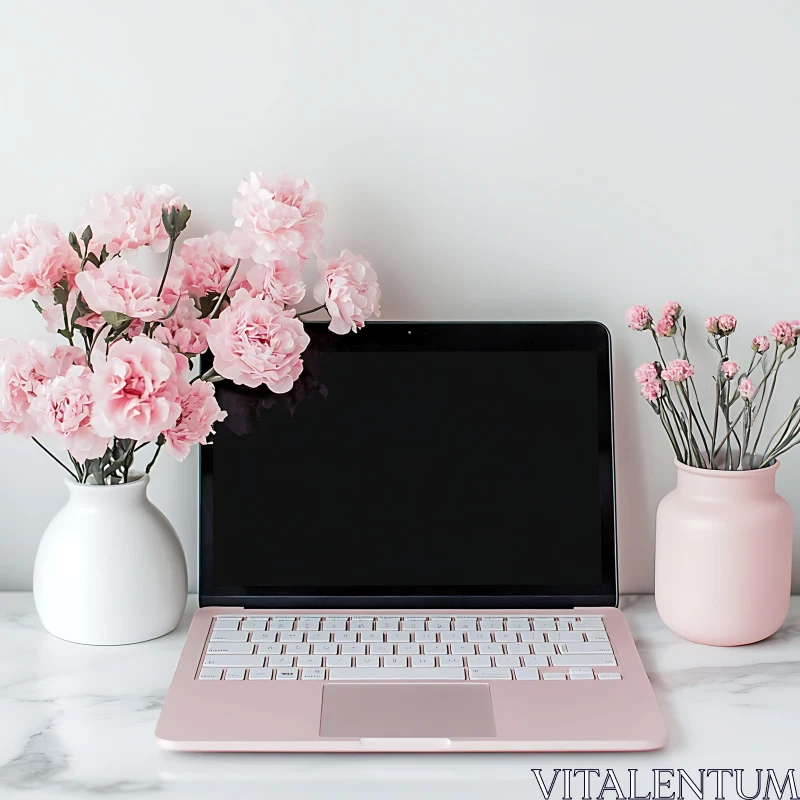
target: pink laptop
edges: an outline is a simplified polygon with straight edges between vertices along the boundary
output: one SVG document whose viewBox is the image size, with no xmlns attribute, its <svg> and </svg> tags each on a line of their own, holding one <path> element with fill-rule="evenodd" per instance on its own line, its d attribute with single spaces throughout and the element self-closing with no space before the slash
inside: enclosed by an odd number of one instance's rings
<svg viewBox="0 0 800 800">
<path fill-rule="evenodd" d="M 560 323 L 370 323 L 357 336 L 337 337 L 315 324 L 302 376 L 287 396 L 220 383 L 217 396 L 228 413 L 211 446 L 202 448 L 200 602 L 155 732 L 161 745 L 172 750 L 279 752 L 473 752 L 647 750 L 665 745 L 666 727 L 618 601 L 615 523 L 610 338 L 602 324 Z"/>
</svg>

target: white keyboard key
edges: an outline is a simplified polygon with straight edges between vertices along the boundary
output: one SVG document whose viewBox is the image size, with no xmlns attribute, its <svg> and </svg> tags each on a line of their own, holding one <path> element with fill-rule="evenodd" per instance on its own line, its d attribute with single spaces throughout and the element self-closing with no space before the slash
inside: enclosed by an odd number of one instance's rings
<svg viewBox="0 0 800 800">
<path fill-rule="evenodd" d="M 539 670 L 534 668 L 522 667 L 524 668 L 517 668 L 513 670 L 516 680 L 539 680 Z"/>
<path fill-rule="evenodd" d="M 557 621 L 571 623 L 577 621 L 577 617 L 571 616 L 560 616 Z"/>
<path fill-rule="evenodd" d="M 359 642 L 354 642 L 352 643 L 345 643 L 341 645 L 341 655 L 365 655 L 367 646 L 365 643 Z"/>
<path fill-rule="evenodd" d="M 503 619 L 498 617 L 494 618 L 486 617 L 479 618 L 479 626 L 481 631 L 496 631 L 503 630 Z M 509 678 L 510 680 L 510 673 Z"/>
<path fill-rule="evenodd" d="M 325 667 L 352 667 L 352 658 L 349 656 L 329 656 L 325 658 Z"/>
<path fill-rule="evenodd" d="M 322 666 L 322 656 L 308 655 L 297 657 L 297 666 L 303 668 L 318 668 Z"/>
<path fill-rule="evenodd" d="M 571 677 L 577 675 L 589 675 L 593 677 L 593 671 L 591 668 L 583 667 L 573 667 L 568 669 L 568 672 Z"/>
<path fill-rule="evenodd" d="M 330 632 L 322 631 L 318 631 L 314 632 L 308 632 L 306 636 L 306 641 L 312 643 L 327 643 L 331 641 L 332 634 Z"/>
<path fill-rule="evenodd" d="M 536 643 L 532 645 L 533 654 L 538 655 L 552 655 L 556 654 L 556 648 L 555 644 L 547 643 Z"/>
<path fill-rule="evenodd" d="M 343 631 L 337 631 L 333 633 L 333 641 L 337 643 L 350 643 L 358 641 L 358 635 L 356 631 L 350 630 L 345 630 Z"/>
<path fill-rule="evenodd" d="M 603 641 L 605 642 L 609 641 L 608 634 L 605 632 L 586 632 L 585 634 L 586 640 L 592 642 L 592 641 L 597 642 Z"/>
<path fill-rule="evenodd" d="M 239 630 L 239 621 L 235 619 L 225 619 L 217 618 L 214 625 L 214 631 L 230 630 Z"/>
<path fill-rule="evenodd" d="M 305 617 L 301 617 L 298 622 L 297 629 L 299 630 L 314 631 L 319 630 L 320 618 Z"/>
<path fill-rule="evenodd" d="M 567 623 L 559 621 L 556 624 L 557 631 L 570 631 L 570 625 Z"/>
<path fill-rule="evenodd" d="M 494 634 L 494 641 L 503 643 L 516 642 L 518 641 L 517 633 L 513 631 L 499 631 Z"/>
<path fill-rule="evenodd" d="M 450 631 L 450 620 L 438 619 L 430 619 L 428 622 L 428 631 Z"/>
<path fill-rule="evenodd" d="M 494 660 L 496 667 L 520 667 L 521 665 L 519 656 L 495 656 Z"/>
<path fill-rule="evenodd" d="M 378 617 L 376 621 L 376 630 L 381 631 L 395 631 L 399 630 L 400 621 L 399 617 Z"/>
<path fill-rule="evenodd" d="M 473 618 L 473 619 L 455 619 L 454 629 L 464 631 L 472 631 L 476 630 L 477 626 L 477 620 Z"/>
<path fill-rule="evenodd" d="M 225 675 L 225 680 L 244 680 L 245 676 L 245 669 L 241 668 L 235 668 L 231 669 L 227 669 Z"/>
<path fill-rule="evenodd" d="M 575 654 L 598 653 L 611 654 L 613 651 L 610 643 L 598 642 L 587 642 L 583 643 L 558 644 L 559 653 L 566 654 Z"/>
<path fill-rule="evenodd" d="M 258 644 L 257 653 L 260 655 L 281 655 L 283 652 L 283 645 L 279 643 Z"/>
<path fill-rule="evenodd" d="M 295 668 L 286 668 L 282 669 L 276 669 L 276 680 L 297 680 L 298 674 L 298 670 Z"/>
<path fill-rule="evenodd" d="M 436 633 L 427 631 L 414 631 L 412 634 L 412 640 L 419 643 L 433 643 L 437 641 Z"/>
<path fill-rule="evenodd" d="M 604 631 L 605 629 L 602 620 L 584 620 L 573 623 L 573 630 L 578 631 Z"/>
<path fill-rule="evenodd" d="M 404 631 L 387 631 L 385 641 L 391 643 L 407 643 L 411 641 L 411 636 L 410 632 Z"/>
<path fill-rule="evenodd" d="M 470 680 L 512 680 L 511 670 L 506 668 L 469 668 L 469 674 Z"/>
<path fill-rule="evenodd" d="M 551 632 L 546 635 L 547 641 L 555 643 L 574 643 L 583 642 L 583 634 L 580 632 L 574 632 L 559 631 L 555 632 Z"/>
<path fill-rule="evenodd" d="M 461 681 L 465 680 L 464 670 L 441 668 L 383 668 L 370 669 L 344 668 L 329 670 L 329 681 L 387 681 L 391 680 L 406 681 L 412 680 L 429 681 L 445 680 L 450 681 L 457 680 Z"/>
<path fill-rule="evenodd" d="M 362 631 L 359 635 L 359 640 L 363 642 L 373 643 L 380 642 L 384 642 L 384 632 L 380 631 Z"/>
<path fill-rule="evenodd" d="M 240 614 L 232 614 L 230 615 L 217 615 L 216 619 L 234 619 L 240 622 L 244 617 Z"/>
<path fill-rule="evenodd" d="M 304 642 L 304 633 L 301 631 L 280 631 L 277 640 L 284 643 L 291 642 Z"/>
<path fill-rule="evenodd" d="M 433 643 L 431 644 L 423 644 L 423 653 L 427 655 L 448 655 L 447 645 L 440 643 Z"/>
<path fill-rule="evenodd" d="M 344 619 L 334 619 L 328 618 L 322 621 L 322 631 L 342 631 L 347 629 L 347 621 Z"/>
<path fill-rule="evenodd" d="M 503 645 L 498 643 L 480 643 L 478 646 L 478 653 L 484 655 L 500 655 L 504 654 Z"/>
<path fill-rule="evenodd" d="M 294 619 L 288 619 L 284 618 L 282 619 L 274 619 L 270 622 L 269 629 L 272 630 L 292 630 L 294 626 Z"/>
<path fill-rule="evenodd" d="M 540 621 L 555 622 L 556 618 L 552 615 L 544 615 L 541 614 L 537 615 L 533 615 L 533 621 Z"/>
<path fill-rule="evenodd" d="M 369 645 L 369 655 L 391 655 L 394 653 L 393 644 L 374 643 Z"/>
<path fill-rule="evenodd" d="M 550 621 L 534 620 L 533 627 L 533 631 L 553 631 L 557 630 L 555 621 Z"/>
<path fill-rule="evenodd" d="M 532 632 L 522 631 L 519 635 L 520 641 L 524 643 L 543 643 L 545 640 L 545 634 L 541 632 Z"/>
<path fill-rule="evenodd" d="M 248 638 L 248 632 L 244 631 L 227 631 L 214 629 L 210 638 L 210 642 L 245 642 Z"/>
<path fill-rule="evenodd" d="M 435 656 L 419 655 L 416 656 L 412 656 L 411 661 L 411 666 L 415 668 L 424 667 L 435 667 Z"/>
<path fill-rule="evenodd" d="M 452 655 L 471 655 L 475 653 L 475 645 L 468 643 L 455 643 L 450 646 L 450 651 Z"/>
<path fill-rule="evenodd" d="M 252 632 L 250 640 L 251 642 L 260 643 L 272 643 L 276 641 L 277 633 L 273 631 L 266 631 L 264 632 Z"/>
<path fill-rule="evenodd" d="M 354 619 L 351 621 L 350 630 L 353 631 L 358 631 L 373 630 L 374 619 Z"/>
<path fill-rule="evenodd" d="M 262 631 L 266 629 L 267 625 L 267 620 L 263 619 L 248 619 L 243 622 L 241 628 L 242 630 L 255 631 Z"/>
<path fill-rule="evenodd" d="M 460 631 L 443 630 L 440 634 L 439 638 L 441 642 L 452 643 L 460 643 L 464 641 L 464 633 Z"/>
<path fill-rule="evenodd" d="M 273 670 L 268 668 L 261 668 L 259 669 L 250 669 L 248 672 L 248 676 L 249 680 L 272 680 Z"/>
<path fill-rule="evenodd" d="M 439 666 L 449 668 L 458 667 L 463 668 L 463 658 L 460 656 L 449 656 L 439 656 Z"/>
<path fill-rule="evenodd" d="M 545 667 L 549 666 L 548 659 L 546 656 L 528 655 L 530 656 L 523 656 L 522 660 L 525 667 Z"/>
<path fill-rule="evenodd" d="M 476 668 L 481 667 L 491 667 L 492 665 L 490 656 L 482 655 L 475 656 L 471 656 L 467 657 L 467 663 L 468 667 L 472 667 Z"/>
<path fill-rule="evenodd" d="M 421 645 L 414 643 L 404 644 L 402 643 L 397 645 L 397 655 L 419 655 L 421 651 Z"/>
<path fill-rule="evenodd" d="M 401 624 L 401 629 L 405 631 L 421 631 L 425 629 L 425 620 L 404 620 Z"/>
<path fill-rule="evenodd" d="M 201 680 L 221 680 L 223 670 L 220 668 L 205 668 L 200 670 L 198 678 Z"/>
<path fill-rule="evenodd" d="M 379 667 L 379 656 L 358 656 L 356 659 L 356 668 L 375 668 Z"/>
<path fill-rule="evenodd" d="M 531 654 L 530 645 L 526 644 L 512 643 L 506 645 L 506 652 L 510 655 L 522 655 Z"/>
<path fill-rule="evenodd" d="M 531 629 L 530 622 L 524 618 L 519 619 L 509 619 L 507 623 L 507 629 L 510 631 L 530 631 Z"/>
<path fill-rule="evenodd" d="M 313 654 L 318 655 L 338 655 L 338 644 L 322 643 L 315 643 L 313 646 Z"/>
<path fill-rule="evenodd" d="M 492 633 L 485 631 L 469 631 L 467 634 L 467 642 L 476 643 L 486 642 L 487 643 L 492 641 Z"/>
<path fill-rule="evenodd" d="M 292 656 L 269 656 L 267 666 L 273 668 L 292 667 L 294 660 Z"/>
<path fill-rule="evenodd" d="M 403 668 L 407 667 L 407 658 L 398 656 L 387 656 L 383 658 L 383 666 L 387 668 Z"/>
<path fill-rule="evenodd" d="M 597 680 L 621 680 L 621 674 L 616 672 L 597 672 Z"/>
<path fill-rule="evenodd" d="M 590 667 L 612 667 L 617 666 L 616 658 L 612 655 L 606 655 L 598 654 L 596 655 L 557 655 L 551 656 L 551 660 L 552 666 L 557 667 L 585 666 Z"/>
<path fill-rule="evenodd" d="M 319 669 L 313 668 L 311 669 L 303 669 L 301 673 L 301 680 L 307 680 L 324 681 L 326 676 L 325 669 Z"/>
<path fill-rule="evenodd" d="M 253 644 L 241 643 L 212 643 L 208 645 L 206 652 L 209 654 L 238 654 L 242 655 L 254 653 L 255 647 Z"/>
<path fill-rule="evenodd" d="M 560 672 L 546 672 L 542 674 L 543 680 L 566 680 L 567 678 L 566 673 Z"/>
<path fill-rule="evenodd" d="M 297 643 L 290 643 L 285 646 L 284 654 L 288 655 L 309 655 L 311 648 L 311 644 L 307 643 L 299 642 Z"/>
<path fill-rule="evenodd" d="M 242 667 L 246 668 L 251 667 L 264 667 L 264 657 L 251 655 L 219 655 L 217 656 L 207 656 L 204 658 L 203 667 L 216 667 L 229 668 Z"/>
</svg>

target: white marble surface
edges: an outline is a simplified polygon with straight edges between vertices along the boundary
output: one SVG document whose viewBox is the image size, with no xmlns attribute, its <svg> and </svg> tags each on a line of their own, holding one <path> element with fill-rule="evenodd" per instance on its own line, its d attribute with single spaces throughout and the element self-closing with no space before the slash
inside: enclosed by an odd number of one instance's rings
<svg viewBox="0 0 800 800">
<path fill-rule="evenodd" d="M 542 798 L 529 770 L 540 766 L 546 778 L 554 768 L 613 768 L 620 777 L 633 767 L 652 784 L 651 768 L 796 769 L 800 777 L 800 750 L 797 727 L 800 710 L 800 597 L 793 598 L 792 611 L 783 628 L 771 639 L 749 647 L 730 649 L 704 647 L 679 640 L 660 623 L 651 597 L 626 597 L 623 606 L 668 722 L 672 738 L 666 750 L 625 754 L 357 756 L 203 755 L 169 753 L 159 750 L 152 733 L 195 606 L 192 598 L 182 624 L 175 633 L 153 642 L 123 647 L 84 647 L 57 640 L 43 632 L 29 593 L 0 593 L 0 798 L 86 798 L 111 795 L 173 799 L 240 798 L 368 798 L 376 800 L 395 798 Z M 724 797 L 736 797 L 732 785 Z"/>
</svg>

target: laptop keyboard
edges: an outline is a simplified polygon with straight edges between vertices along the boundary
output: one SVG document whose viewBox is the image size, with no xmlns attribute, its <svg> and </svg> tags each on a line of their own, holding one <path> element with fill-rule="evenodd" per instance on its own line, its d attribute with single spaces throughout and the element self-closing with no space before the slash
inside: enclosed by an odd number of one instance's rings
<svg viewBox="0 0 800 800">
<path fill-rule="evenodd" d="M 472 616 L 468 615 L 450 616 L 285 616 L 244 614 L 215 616 L 197 675 L 198 680 L 422 681 L 569 680 L 621 680 L 621 674 L 601 615 L 562 616 Z"/>
</svg>

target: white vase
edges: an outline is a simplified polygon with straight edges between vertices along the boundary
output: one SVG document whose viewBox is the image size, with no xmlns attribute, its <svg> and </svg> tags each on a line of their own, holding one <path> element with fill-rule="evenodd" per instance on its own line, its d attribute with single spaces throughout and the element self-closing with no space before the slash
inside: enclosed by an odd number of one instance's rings
<svg viewBox="0 0 800 800">
<path fill-rule="evenodd" d="M 175 628 L 184 613 L 187 594 L 187 572 L 183 550 L 172 525 L 147 497 L 148 476 L 142 475 L 128 483 L 111 486 L 102 486 L 66 481 L 70 494 L 69 500 L 48 525 L 38 549 L 34 570 L 34 594 L 37 611 L 45 628 L 56 637 L 78 643 L 96 645 L 115 645 L 136 643 L 162 636 Z"/>
</svg>

